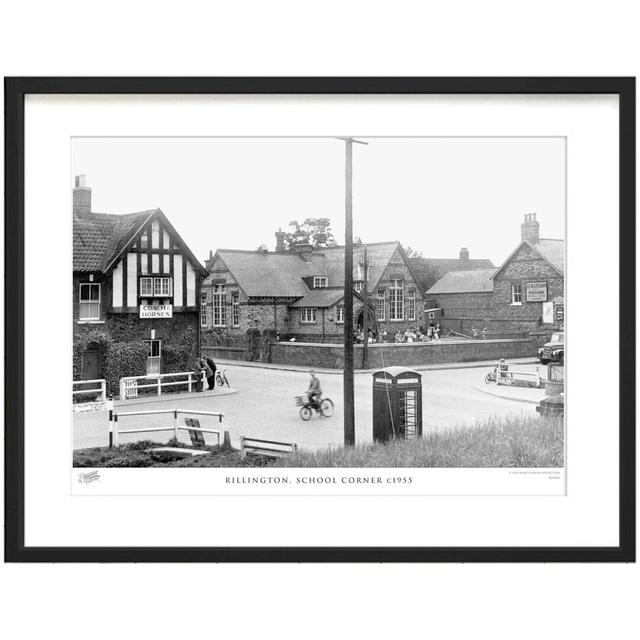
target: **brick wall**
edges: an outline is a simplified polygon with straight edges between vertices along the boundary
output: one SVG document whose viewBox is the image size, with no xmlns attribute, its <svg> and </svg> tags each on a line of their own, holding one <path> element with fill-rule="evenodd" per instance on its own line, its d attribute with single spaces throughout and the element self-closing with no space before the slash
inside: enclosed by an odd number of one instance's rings
<svg viewBox="0 0 640 640">
<path fill-rule="evenodd" d="M 212 331 L 237 339 L 244 339 L 249 329 L 257 329 L 261 332 L 267 329 L 277 329 L 282 335 L 288 331 L 287 320 L 289 313 L 288 304 L 284 302 L 278 302 L 274 307 L 274 303 L 266 300 L 263 304 L 254 299 L 250 300 L 240 288 L 231 272 L 224 267 L 222 262 L 218 259 L 211 266 L 212 271 L 203 282 L 201 292 L 206 298 L 206 308 L 207 326 L 203 328 L 203 334 Z M 218 280 L 226 285 L 226 325 L 222 327 L 213 326 L 213 286 Z M 232 293 L 237 291 L 239 304 L 238 310 L 239 320 L 239 326 L 233 326 L 232 309 Z"/>
<path fill-rule="evenodd" d="M 246 348 L 240 347 L 218 347 L 202 346 L 202 353 L 212 358 L 214 362 L 220 359 L 224 360 L 245 361 L 247 360 L 247 352 Z"/>
<path fill-rule="evenodd" d="M 515 339 L 513 340 L 482 340 L 439 343 L 387 344 L 370 345 L 368 350 L 369 368 L 381 368 L 385 366 L 415 366 L 444 363 L 467 362 L 527 357 L 537 356 L 538 341 L 528 339 Z M 272 346 L 272 362 L 280 364 L 294 364 L 302 366 L 331 368 L 340 369 L 344 367 L 344 353 L 342 345 L 291 343 L 277 343 Z M 356 345 L 354 349 L 354 368 L 362 368 L 362 346 Z"/>
<path fill-rule="evenodd" d="M 529 246 L 522 246 L 494 280 L 494 293 L 467 293 L 437 294 L 434 306 L 442 307 L 443 311 L 441 326 L 445 334 L 449 329 L 470 336 L 474 325 L 480 332 L 485 326 L 490 334 L 511 334 L 536 330 L 542 328 L 542 302 L 526 302 L 526 282 L 547 281 L 548 293 L 548 300 L 564 295 L 564 278 L 534 251 Z M 523 289 L 522 305 L 512 305 L 512 284 L 521 284 Z"/>
<path fill-rule="evenodd" d="M 202 294 L 206 296 L 206 308 L 207 326 L 202 328 L 205 334 L 210 331 L 219 332 L 234 338 L 242 338 L 249 329 L 258 329 L 261 333 L 266 329 L 276 329 L 282 338 L 296 337 L 297 340 L 322 341 L 323 337 L 326 342 L 341 342 L 345 325 L 336 323 L 337 311 L 336 306 L 324 310 L 324 331 L 323 329 L 323 309 L 316 309 L 317 319 L 315 323 L 301 323 L 300 308 L 289 308 L 290 302 L 283 301 L 276 304 L 275 313 L 273 303 L 267 300 L 262 304 L 254 298 L 249 299 L 240 288 L 233 275 L 219 257 L 209 268 L 210 273 L 202 283 Z M 385 290 L 385 320 L 379 324 L 381 328 L 385 327 L 391 335 L 400 329 L 403 333 L 406 328 L 425 324 L 423 311 L 424 307 L 424 299 L 418 286 L 401 255 L 397 253 L 383 272 L 376 289 L 369 292 L 371 301 L 374 305 L 377 289 Z M 389 289 L 392 279 L 403 279 L 405 287 L 405 320 L 389 322 Z M 226 327 L 213 327 L 213 287 L 217 282 L 226 284 Z M 239 310 L 240 322 L 238 327 L 232 326 L 231 294 L 236 290 L 239 295 Z M 415 290 L 416 318 L 410 321 L 407 317 L 408 303 L 407 292 L 411 289 Z M 363 307 L 363 302 L 354 298 L 354 323 Z"/>
<path fill-rule="evenodd" d="M 564 278 L 534 251 L 529 246 L 523 246 L 512 258 L 494 280 L 494 306 L 499 320 L 504 323 L 519 324 L 524 327 L 532 329 L 540 325 L 542 317 L 542 302 L 527 302 L 525 286 L 526 282 L 543 281 L 548 282 L 548 300 L 564 295 Z M 522 305 L 512 305 L 512 284 L 521 284 L 523 288 Z"/>
<path fill-rule="evenodd" d="M 73 193 L 73 215 L 87 215 L 91 213 L 92 192 L 90 188 L 74 188 Z"/>
<path fill-rule="evenodd" d="M 382 288 L 385 292 L 385 319 L 378 322 L 380 330 L 386 329 L 390 337 L 398 331 L 404 332 L 407 328 L 428 325 L 428 321 L 424 317 L 424 298 L 417 283 L 407 265 L 403 260 L 399 252 L 396 252 L 389 264 L 385 269 L 377 286 L 369 292 L 371 302 L 376 305 L 376 291 Z M 389 290 L 393 279 L 399 278 L 404 281 L 404 319 L 400 321 L 389 321 Z M 408 298 L 407 293 L 410 289 L 415 291 L 415 302 L 416 308 L 415 319 L 408 320 Z"/>
</svg>

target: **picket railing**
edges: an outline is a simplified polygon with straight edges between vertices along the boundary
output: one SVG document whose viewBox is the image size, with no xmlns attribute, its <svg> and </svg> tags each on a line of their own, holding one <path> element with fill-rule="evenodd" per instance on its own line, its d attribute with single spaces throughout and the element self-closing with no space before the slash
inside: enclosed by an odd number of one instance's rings
<svg viewBox="0 0 640 640">
<path fill-rule="evenodd" d="M 181 372 L 162 374 L 151 374 L 140 376 L 125 377 L 120 379 L 119 388 L 121 400 L 134 398 L 138 398 L 138 391 L 142 389 L 156 389 L 156 396 L 161 396 L 163 388 L 184 386 L 188 392 L 192 391 L 194 386 L 199 382 L 204 385 L 206 381 L 205 372 L 199 374 L 192 371 L 188 372 Z M 183 379 L 167 381 L 168 378 L 183 378 Z M 144 381 L 151 381 L 145 385 Z"/>
</svg>

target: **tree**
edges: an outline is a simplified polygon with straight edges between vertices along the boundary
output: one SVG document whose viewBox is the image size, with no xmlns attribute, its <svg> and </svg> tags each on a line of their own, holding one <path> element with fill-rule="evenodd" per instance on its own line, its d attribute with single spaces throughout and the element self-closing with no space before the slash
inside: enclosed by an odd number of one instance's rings
<svg viewBox="0 0 640 640">
<path fill-rule="evenodd" d="M 409 259 L 414 258 L 423 258 L 423 255 L 421 251 L 411 248 L 413 247 L 407 246 L 405 250 L 405 254 Z"/>
<path fill-rule="evenodd" d="M 330 226 L 331 222 L 329 218 L 306 218 L 301 224 L 296 220 L 291 221 L 288 226 L 293 230 L 287 233 L 284 238 L 286 247 L 290 249 L 293 244 L 301 242 L 308 242 L 315 248 L 336 246 L 336 242 L 331 231 Z"/>
<path fill-rule="evenodd" d="M 425 292 L 440 278 L 440 274 L 437 268 L 430 264 L 428 260 L 424 258 L 422 252 L 411 247 L 407 246 L 405 250 L 405 254 L 420 285 Z"/>
</svg>

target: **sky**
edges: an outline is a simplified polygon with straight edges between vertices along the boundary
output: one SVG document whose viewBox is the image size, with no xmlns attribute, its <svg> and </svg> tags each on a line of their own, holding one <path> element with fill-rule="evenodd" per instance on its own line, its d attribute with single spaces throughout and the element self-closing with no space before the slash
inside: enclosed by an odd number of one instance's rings
<svg viewBox="0 0 640 640">
<path fill-rule="evenodd" d="M 263 244 L 273 251 L 277 228 L 287 231 L 291 220 L 328 216 L 335 239 L 344 244 L 345 178 L 345 142 L 330 138 L 74 138 L 72 142 L 72 176 L 85 173 L 87 185 L 92 188 L 92 211 L 108 213 L 125 213 L 160 207 L 201 262 L 217 248 L 253 250 Z M 353 144 L 353 233 L 367 243 L 397 240 L 431 258 L 456 258 L 462 246 L 469 248 L 471 258 L 488 258 L 499 266 L 520 241 L 520 225 L 526 213 L 537 213 L 542 238 L 564 238 L 565 210 L 565 139 L 560 137 L 528 138 L 442 138 L 358 138 L 368 145 Z"/>
</svg>

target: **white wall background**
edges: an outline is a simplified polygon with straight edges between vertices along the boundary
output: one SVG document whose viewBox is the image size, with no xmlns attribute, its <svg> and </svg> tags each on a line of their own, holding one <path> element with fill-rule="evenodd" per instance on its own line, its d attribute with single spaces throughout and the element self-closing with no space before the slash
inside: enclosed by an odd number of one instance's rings
<svg viewBox="0 0 640 640">
<path fill-rule="evenodd" d="M 507 1 L 393 2 L 328 0 L 305 8 L 298 2 L 125 2 L 115 0 L 92 7 L 87 2 L 13 3 L 2 11 L 0 49 L 3 75 L 637 75 L 640 70 L 635 3 L 625 1 L 512 3 Z M 638 626 L 637 604 L 640 593 L 640 570 L 635 566 L 580 565 L 428 566 L 4 566 L 0 574 L 3 629 L 8 637 L 112 638 L 213 636 L 223 638 L 265 637 L 296 638 L 356 637 L 361 638 L 572 638 L 631 637 Z M 265 624 L 276 609 L 280 618 L 273 626 Z M 379 605 L 388 595 L 388 606 Z"/>
</svg>

